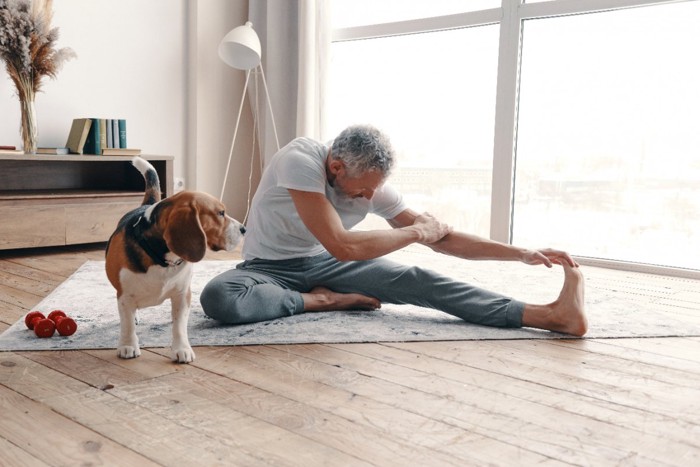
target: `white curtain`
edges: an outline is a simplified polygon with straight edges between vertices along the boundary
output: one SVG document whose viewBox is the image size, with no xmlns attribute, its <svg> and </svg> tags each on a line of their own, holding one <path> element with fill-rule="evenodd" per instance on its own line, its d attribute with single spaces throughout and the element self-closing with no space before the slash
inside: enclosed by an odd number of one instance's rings
<svg viewBox="0 0 700 467">
<path fill-rule="evenodd" d="M 330 39 L 330 18 L 327 10 L 328 0 L 299 0 L 300 12 L 298 24 L 299 28 L 299 59 L 297 115 L 297 136 L 306 136 L 311 138 L 318 139 L 324 134 L 322 117 L 324 109 L 325 87 L 327 79 Z"/>
<path fill-rule="evenodd" d="M 258 86 L 252 85 L 250 92 L 251 101 L 258 103 L 252 107 L 258 112 L 258 132 L 263 163 L 267 161 L 278 149 L 272 122 L 274 116 L 280 147 L 298 136 L 320 139 L 322 132 L 322 120 L 324 87 L 330 41 L 330 28 L 327 16 L 328 0 L 249 0 L 249 19 L 261 40 L 263 69 L 269 92 L 272 115 L 266 102 L 262 80 L 258 77 Z"/>
</svg>

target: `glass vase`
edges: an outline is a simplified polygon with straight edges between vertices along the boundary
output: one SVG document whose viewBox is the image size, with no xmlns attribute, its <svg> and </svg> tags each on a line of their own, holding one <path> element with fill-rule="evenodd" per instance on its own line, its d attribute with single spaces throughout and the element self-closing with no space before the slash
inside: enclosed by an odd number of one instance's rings
<svg viewBox="0 0 700 467">
<path fill-rule="evenodd" d="M 36 112 L 33 92 L 27 93 L 26 98 L 20 100 L 21 108 L 21 132 L 24 154 L 35 154 L 37 147 L 37 127 Z"/>
</svg>

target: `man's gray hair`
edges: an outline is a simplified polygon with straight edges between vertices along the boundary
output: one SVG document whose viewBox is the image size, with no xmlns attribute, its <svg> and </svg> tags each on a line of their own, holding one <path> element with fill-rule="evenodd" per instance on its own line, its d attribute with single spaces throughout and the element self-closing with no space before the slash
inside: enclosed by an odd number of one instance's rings
<svg viewBox="0 0 700 467">
<path fill-rule="evenodd" d="M 392 148 L 388 137 L 376 128 L 370 125 L 353 125 L 342 131 L 335 139 L 332 145 L 331 154 L 333 158 L 341 160 L 345 165 L 350 177 L 357 177 L 367 172 L 381 172 L 387 178 L 395 162 L 394 152 Z"/>
</svg>

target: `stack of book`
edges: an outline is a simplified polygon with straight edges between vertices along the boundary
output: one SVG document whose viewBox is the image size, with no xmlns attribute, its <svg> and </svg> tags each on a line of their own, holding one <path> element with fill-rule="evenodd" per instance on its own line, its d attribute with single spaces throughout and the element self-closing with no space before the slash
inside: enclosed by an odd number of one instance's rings
<svg viewBox="0 0 700 467">
<path fill-rule="evenodd" d="M 82 154 L 105 155 L 141 155 L 141 149 L 128 148 L 127 144 L 126 121 L 122 119 L 80 118 L 73 120 L 67 143 L 66 145 L 71 153 Z"/>
<path fill-rule="evenodd" d="M 24 150 L 18 149 L 14 146 L 4 145 L 0 145 L 0 154 L 14 155 L 15 154 L 23 154 Z"/>
<path fill-rule="evenodd" d="M 70 150 L 66 147 L 57 147 L 59 148 L 51 147 L 52 148 L 44 147 L 40 147 L 36 149 L 36 154 L 68 154 Z M 24 154 L 24 151 L 22 149 L 18 149 L 14 146 L 0 145 L 0 154 L 7 155 Z"/>
<path fill-rule="evenodd" d="M 68 147 L 38 147 L 36 150 L 36 154 L 43 154 L 62 155 L 69 154 L 70 151 Z"/>
</svg>

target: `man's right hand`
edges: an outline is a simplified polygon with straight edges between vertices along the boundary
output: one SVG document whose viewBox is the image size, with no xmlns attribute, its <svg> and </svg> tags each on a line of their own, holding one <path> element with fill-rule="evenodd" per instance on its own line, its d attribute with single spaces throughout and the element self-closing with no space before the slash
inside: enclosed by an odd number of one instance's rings
<svg viewBox="0 0 700 467">
<path fill-rule="evenodd" d="M 413 226 L 417 228 L 420 236 L 419 243 L 430 244 L 438 241 L 453 231 L 453 227 L 441 222 L 432 215 L 426 212 L 416 217 Z"/>
</svg>

